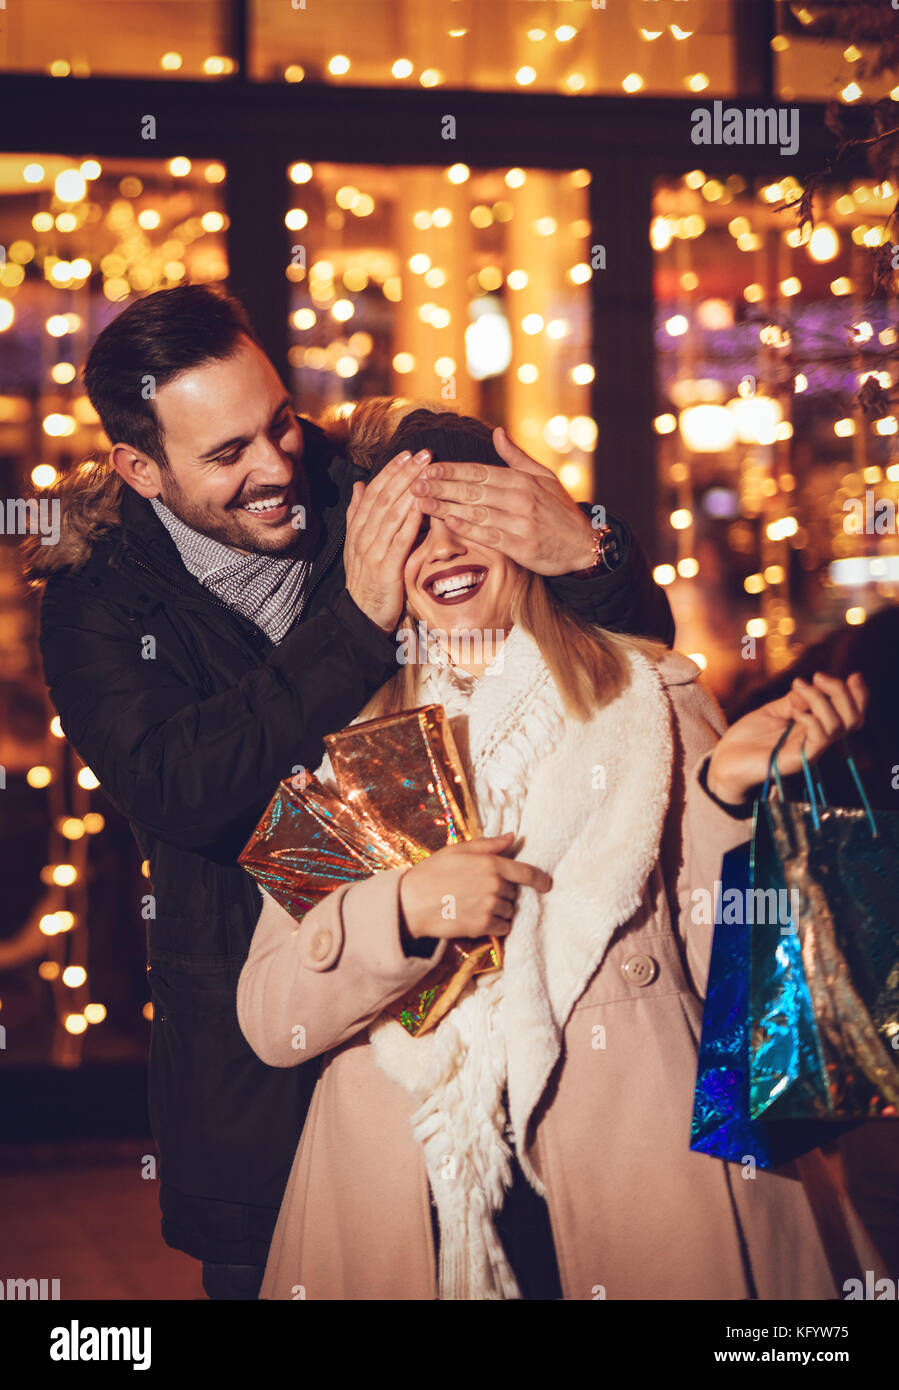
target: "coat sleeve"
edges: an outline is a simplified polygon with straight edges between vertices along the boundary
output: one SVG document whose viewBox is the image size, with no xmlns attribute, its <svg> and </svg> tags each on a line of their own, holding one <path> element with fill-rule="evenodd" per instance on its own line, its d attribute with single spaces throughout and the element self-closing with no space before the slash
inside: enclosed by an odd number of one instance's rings
<svg viewBox="0 0 899 1390">
<path fill-rule="evenodd" d="M 676 920 L 688 972 L 696 994 L 704 998 L 714 929 L 714 908 L 724 853 L 751 838 L 751 820 L 734 817 L 721 809 L 702 787 L 698 774 L 727 725 L 715 699 L 702 687 L 694 683 L 670 688 L 676 723 L 677 755 L 672 800 L 673 820 L 680 825 L 680 834 L 671 835 L 666 850 L 668 855 L 667 876 L 676 882 Z"/>
<path fill-rule="evenodd" d="M 248 814 L 261 815 L 279 780 L 298 765 L 314 767 L 321 757 L 323 735 L 348 723 L 396 668 L 395 638 L 373 625 L 344 590 L 330 605 L 299 626 L 270 655 L 224 691 L 203 698 L 159 649 L 154 660 L 142 660 L 140 630 L 121 609 L 98 598 L 75 577 L 59 577 L 49 582 L 42 603 L 40 644 L 46 681 L 65 734 L 121 813 L 165 842 L 232 860 L 245 843 Z"/>
<path fill-rule="evenodd" d="M 675 626 L 669 602 L 664 590 L 653 579 L 643 550 L 625 522 L 608 515 L 607 520 L 616 535 L 621 561 L 617 568 L 610 572 L 601 571 L 586 578 L 569 575 L 550 578 L 547 582 L 554 597 L 582 618 L 612 631 L 658 639 L 670 647 L 674 643 Z M 589 514 L 589 508 L 585 503 L 582 509 Z"/>
<path fill-rule="evenodd" d="M 401 870 L 384 870 L 360 882 L 335 890 L 297 922 L 263 889 L 264 903 L 236 992 L 238 1020 L 246 1040 L 263 1062 L 276 1067 L 292 1067 L 333 1049 L 367 1026 L 394 1000 L 399 998 L 426 976 L 442 958 L 448 944 L 441 939 L 430 959 L 410 958 L 404 955 L 400 937 L 398 888 Z"/>
</svg>

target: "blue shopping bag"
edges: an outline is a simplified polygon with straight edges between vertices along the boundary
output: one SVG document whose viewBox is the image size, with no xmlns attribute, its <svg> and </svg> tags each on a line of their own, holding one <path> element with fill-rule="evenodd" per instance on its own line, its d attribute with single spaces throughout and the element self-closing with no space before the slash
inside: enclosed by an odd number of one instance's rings
<svg viewBox="0 0 899 1390">
<path fill-rule="evenodd" d="M 721 902 L 735 889 L 743 902 L 749 902 L 749 891 L 753 886 L 753 866 L 761 860 L 770 866 L 777 863 L 776 857 L 761 853 L 770 832 L 757 804 L 751 841 L 732 850 L 722 860 L 720 900 L 717 909 L 699 1052 L 690 1145 L 690 1149 L 741 1164 L 751 1158 L 759 1169 L 775 1168 L 820 1145 L 842 1129 L 803 1122 L 753 1120 L 750 1116 L 750 1000 L 752 925 L 741 921 L 731 923 L 722 920 Z M 782 884 L 769 883 L 765 886 L 781 888 Z"/>
<path fill-rule="evenodd" d="M 880 1117 L 895 1118 L 899 1105 L 899 815 L 881 810 L 875 815 L 847 747 L 847 762 L 863 804 L 859 809 L 828 806 L 821 783 L 816 787 L 803 752 L 807 801 L 787 801 L 776 764 L 780 743 L 771 756 L 778 795 L 764 800 L 766 837 L 756 839 L 757 858 L 751 875 L 767 881 L 772 875 L 789 885 L 793 912 L 789 931 L 767 923 L 752 929 L 749 1008 L 750 1028 L 749 1100 L 751 1117 L 769 1122 L 807 1120 L 859 1122 Z"/>
</svg>

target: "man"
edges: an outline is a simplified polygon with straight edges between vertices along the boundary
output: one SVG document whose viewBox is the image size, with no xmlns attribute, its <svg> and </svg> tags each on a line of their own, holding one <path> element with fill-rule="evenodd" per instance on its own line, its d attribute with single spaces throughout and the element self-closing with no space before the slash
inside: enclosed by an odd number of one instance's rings
<svg viewBox="0 0 899 1390">
<path fill-rule="evenodd" d="M 366 488 L 361 471 L 336 454 L 321 429 L 296 416 L 275 369 L 257 343 L 240 304 L 202 286 L 157 292 L 129 306 L 99 335 L 87 359 L 85 385 L 112 446 L 108 464 L 79 471 L 65 488 L 63 533 L 58 547 L 31 547 L 31 575 L 47 581 L 41 609 L 41 649 L 47 683 L 66 735 L 131 826 L 142 856 L 149 861 L 148 966 L 154 1009 L 150 1062 L 150 1118 L 161 1157 L 162 1232 L 167 1243 L 203 1261 L 205 1290 L 213 1298 L 256 1298 L 282 1195 L 316 1075 L 314 1065 L 281 1072 L 257 1061 L 236 1024 L 235 991 L 261 906 L 255 881 L 235 862 L 281 778 L 320 761 L 323 735 L 346 725 L 396 668 L 403 567 L 425 511 L 455 517 L 453 524 L 548 576 L 564 600 L 608 627 L 673 638 L 670 609 L 623 524 L 599 535 L 553 477 L 499 434 L 496 443 L 511 466 L 501 485 L 480 486 L 481 466 L 444 463 L 424 489 L 411 490 L 427 459 L 397 459 Z"/>
</svg>

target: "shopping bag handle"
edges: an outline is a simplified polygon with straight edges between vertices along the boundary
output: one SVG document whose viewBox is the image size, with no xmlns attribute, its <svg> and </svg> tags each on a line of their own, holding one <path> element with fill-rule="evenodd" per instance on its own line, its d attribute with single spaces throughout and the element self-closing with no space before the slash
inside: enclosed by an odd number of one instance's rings
<svg viewBox="0 0 899 1390">
<path fill-rule="evenodd" d="M 844 735 L 841 744 L 845 759 L 856 786 L 871 829 L 873 838 L 877 838 L 879 833 L 875 817 L 865 790 L 853 756 L 849 748 L 847 739 Z M 807 785 L 811 781 L 811 776 L 803 746 L 801 754 Z M 819 780 L 818 787 L 821 809 L 825 809 L 828 803 L 825 799 L 822 785 Z"/>
<path fill-rule="evenodd" d="M 817 793 L 803 744 L 800 750 L 803 772 L 806 784 L 814 828 L 819 830 L 820 824 L 819 810 L 825 810 L 827 806 L 822 783 L 818 780 Z M 880 833 L 853 756 L 849 749 L 847 737 L 840 741 L 843 753 L 859 794 L 872 834 L 872 838 L 877 838 Z M 780 800 L 785 800 L 777 756 L 793 728 L 795 721 L 790 721 L 774 748 L 769 761 L 768 773 L 763 788 L 762 801 L 768 798 L 770 782 L 773 774 Z"/>
<path fill-rule="evenodd" d="M 777 755 L 791 732 L 795 721 L 790 721 L 772 751 L 769 761 L 768 770 L 762 791 L 762 802 L 768 799 L 771 780 L 773 775 L 780 799 L 785 800 L 782 783 L 777 761 Z"/>
</svg>

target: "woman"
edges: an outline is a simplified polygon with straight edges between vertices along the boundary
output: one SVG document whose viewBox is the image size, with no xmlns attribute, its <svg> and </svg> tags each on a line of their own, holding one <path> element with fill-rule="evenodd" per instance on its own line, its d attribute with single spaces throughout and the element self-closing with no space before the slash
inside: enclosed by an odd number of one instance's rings
<svg viewBox="0 0 899 1390">
<path fill-rule="evenodd" d="M 690 1118 L 711 928 L 692 921 L 693 890 L 712 891 L 725 851 L 748 837 L 745 798 L 764 776 L 771 749 L 790 718 L 797 723 L 780 757 L 786 771 L 798 767 L 801 740 L 812 757 L 864 718 L 864 683 L 819 677 L 723 733 L 723 720 L 690 661 L 653 644 L 589 628 L 554 606 L 540 578 L 427 514 L 405 568 L 408 625 L 427 633 L 426 651 L 404 665 L 359 719 L 431 702 L 445 706 L 472 784 L 485 839 L 445 848 L 411 869 L 383 872 L 333 893 L 297 924 L 267 894 L 237 993 L 240 1025 L 259 1057 L 274 1066 L 296 1065 L 320 1054 L 324 1063 L 284 1198 L 260 1297 L 270 1299 L 595 1298 L 831 1298 L 839 1295 L 809 1196 L 794 1169 L 754 1174 L 689 1150 Z M 436 459 L 476 460 L 502 467 L 486 425 L 460 417 L 415 409 L 398 424 L 396 405 L 361 414 L 349 446 L 376 471 L 405 449 L 431 448 Z M 504 970 L 478 977 L 431 1033 L 414 1039 L 383 1011 L 429 973 L 452 938 L 489 934 L 505 937 Z M 816 1161 L 818 1218 L 841 1217 L 864 1267 L 878 1267 L 859 1221 L 824 1163 Z M 305 1051 L 295 1051 L 298 1024 L 304 1029 Z"/>
</svg>

